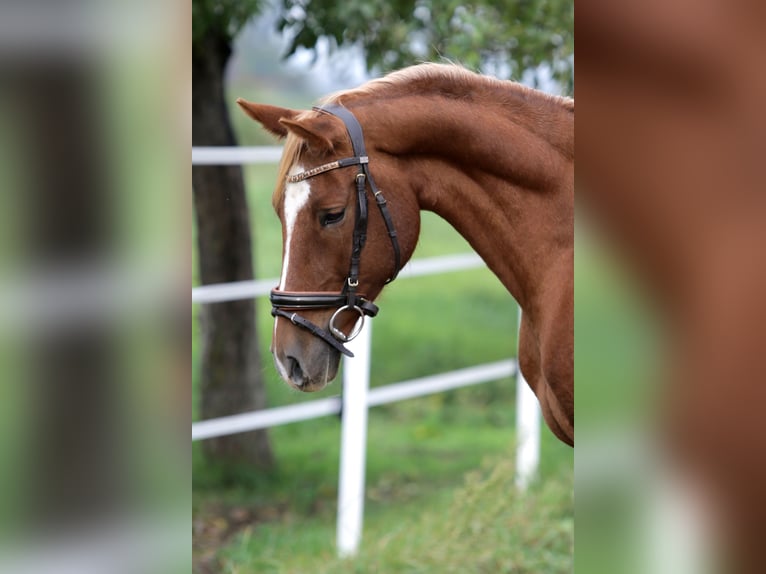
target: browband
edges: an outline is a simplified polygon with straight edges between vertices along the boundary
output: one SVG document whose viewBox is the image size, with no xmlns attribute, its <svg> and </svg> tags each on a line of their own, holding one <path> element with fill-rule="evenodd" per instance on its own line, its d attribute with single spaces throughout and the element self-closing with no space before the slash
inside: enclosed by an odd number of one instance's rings
<svg viewBox="0 0 766 574">
<path fill-rule="evenodd" d="M 369 162 L 367 155 L 362 157 L 352 157 L 334 161 L 299 173 L 294 175 L 287 175 L 286 180 L 291 183 L 296 183 L 315 176 L 335 169 L 342 168 Z"/>
</svg>

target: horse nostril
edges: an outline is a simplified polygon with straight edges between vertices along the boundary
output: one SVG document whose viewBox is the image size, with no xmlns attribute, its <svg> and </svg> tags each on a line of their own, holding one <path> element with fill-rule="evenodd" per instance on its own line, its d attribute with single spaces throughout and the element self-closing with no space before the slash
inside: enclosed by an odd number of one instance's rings
<svg viewBox="0 0 766 574">
<path fill-rule="evenodd" d="M 286 356 L 289 375 L 291 381 L 298 386 L 302 386 L 305 382 L 305 378 L 302 369 L 298 360 L 291 356 Z"/>
</svg>

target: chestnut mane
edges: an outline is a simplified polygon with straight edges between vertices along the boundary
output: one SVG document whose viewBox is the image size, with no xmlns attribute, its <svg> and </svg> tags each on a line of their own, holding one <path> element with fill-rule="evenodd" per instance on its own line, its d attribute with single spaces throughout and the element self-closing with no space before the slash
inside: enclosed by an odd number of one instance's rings
<svg viewBox="0 0 766 574">
<path fill-rule="evenodd" d="M 330 94 L 320 100 L 320 104 L 336 103 L 346 105 L 361 99 L 368 100 L 392 99 L 410 96 L 414 94 L 453 99 L 471 100 L 481 104 L 494 103 L 505 107 L 526 109 L 532 106 L 535 111 L 531 116 L 541 115 L 553 106 L 574 113 L 574 99 L 546 94 L 517 83 L 480 75 L 454 64 L 425 63 L 393 72 L 381 78 L 372 80 L 359 87 Z M 277 211 L 283 200 L 285 179 L 291 166 L 299 161 L 303 147 L 301 139 L 290 132 L 285 141 L 283 154 L 279 166 L 275 189 L 272 198 L 272 204 Z M 307 111 L 303 114 L 311 114 L 316 112 Z"/>
</svg>

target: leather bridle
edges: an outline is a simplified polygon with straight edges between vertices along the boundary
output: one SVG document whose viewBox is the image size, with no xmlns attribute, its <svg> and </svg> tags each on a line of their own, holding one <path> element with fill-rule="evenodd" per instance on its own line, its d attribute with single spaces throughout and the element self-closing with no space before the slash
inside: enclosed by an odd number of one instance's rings
<svg viewBox="0 0 766 574">
<path fill-rule="evenodd" d="M 296 183 L 332 170 L 357 165 L 356 183 L 356 215 L 349 271 L 341 292 L 301 292 L 283 291 L 276 288 L 271 291 L 272 316 L 288 318 L 292 323 L 309 331 L 343 354 L 351 357 L 355 355 L 342 344 L 355 338 L 361 330 L 365 316 L 375 317 L 379 308 L 357 292 L 361 254 L 366 241 L 368 216 L 367 184 L 372 192 L 390 237 L 394 256 L 393 274 L 385 283 L 393 281 L 400 268 L 400 250 L 396 231 L 383 194 L 376 185 L 369 170 L 369 159 L 367 155 L 361 126 L 349 110 L 339 104 L 329 104 L 312 109 L 336 116 L 343 122 L 350 137 L 354 156 L 334 161 L 287 177 L 287 182 Z M 327 308 L 338 308 L 328 322 L 327 330 L 299 315 L 298 311 Z M 345 311 L 356 311 L 360 318 L 348 336 L 335 326 L 338 316 Z"/>
</svg>

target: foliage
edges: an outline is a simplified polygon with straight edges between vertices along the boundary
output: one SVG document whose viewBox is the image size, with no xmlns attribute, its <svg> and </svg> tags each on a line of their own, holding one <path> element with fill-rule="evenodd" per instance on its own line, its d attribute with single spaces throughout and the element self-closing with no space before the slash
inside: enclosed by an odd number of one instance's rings
<svg viewBox="0 0 766 574">
<path fill-rule="evenodd" d="M 378 68 L 385 71 L 409 65 L 422 60 L 434 60 L 441 57 L 458 61 L 469 67 L 481 68 L 498 76 L 519 78 L 523 72 L 547 65 L 553 77 L 563 86 L 572 89 L 574 40 L 573 34 L 574 12 L 573 2 L 563 0 L 476 0 L 469 2 L 458 0 L 350 0 L 343 2 L 332 0 L 282 0 L 280 29 L 289 32 L 292 37 L 287 56 L 302 47 L 314 50 L 321 36 L 329 38 L 333 47 L 360 45 L 365 49 L 368 69 Z"/>
<path fill-rule="evenodd" d="M 230 43 L 252 16 L 259 12 L 262 0 L 192 0 L 192 40 L 193 46 L 198 45 L 203 38 L 210 35 L 219 37 Z"/>
</svg>

